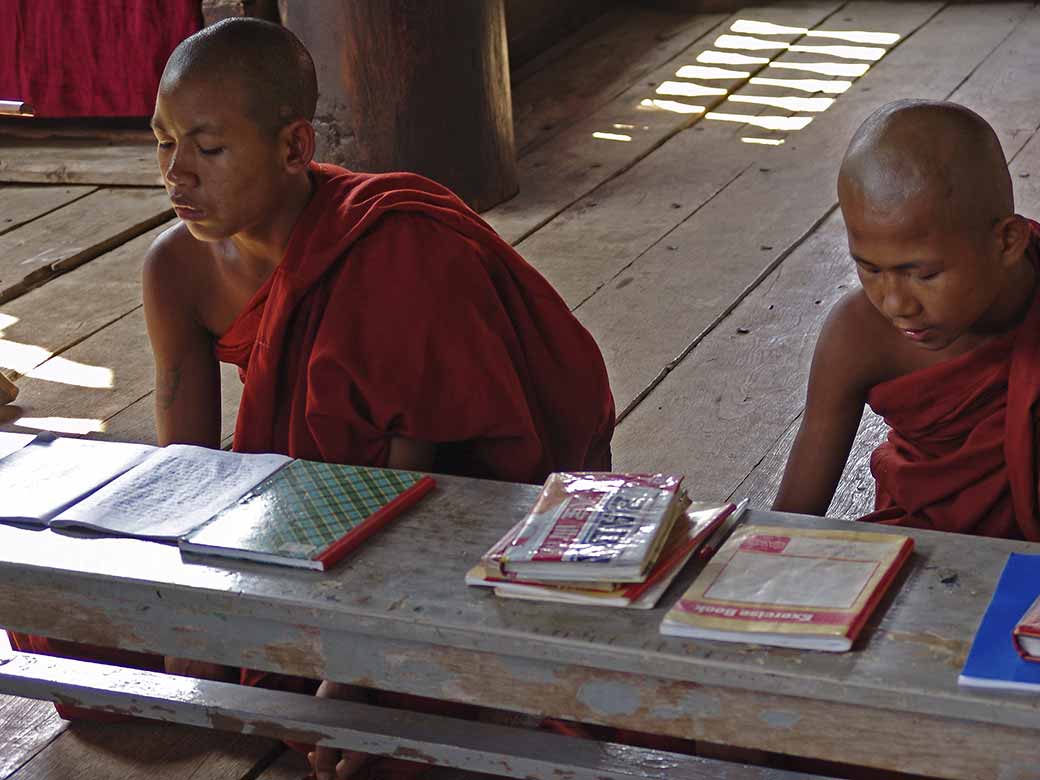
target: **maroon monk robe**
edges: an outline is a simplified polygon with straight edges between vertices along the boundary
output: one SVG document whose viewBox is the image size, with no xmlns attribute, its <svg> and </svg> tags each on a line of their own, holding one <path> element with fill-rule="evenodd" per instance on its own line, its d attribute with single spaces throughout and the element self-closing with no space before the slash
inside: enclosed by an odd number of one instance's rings
<svg viewBox="0 0 1040 780">
<path fill-rule="evenodd" d="M 877 487 L 875 511 L 862 519 L 889 524 L 997 537 L 1040 541 L 1036 455 L 1037 442 L 1037 403 L 1040 398 L 1040 284 L 1024 320 L 1017 327 L 960 356 L 875 386 L 868 395 L 868 403 L 891 427 L 888 438 L 872 455 L 871 468 Z M 1036 268 L 1040 259 L 1040 226 L 1033 222 L 1033 239 L 1027 253 Z"/>
<path fill-rule="evenodd" d="M 245 384 L 233 444 L 238 452 L 278 452 L 305 459 L 374 466 L 387 464 L 392 437 L 404 437 L 438 444 L 435 471 L 521 482 L 541 482 L 551 470 L 609 469 L 614 410 L 605 367 L 596 344 L 545 279 L 449 190 L 414 174 L 357 174 L 329 165 L 312 166 L 315 193 L 294 227 L 283 261 L 216 345 L 219 359 L 239 365 Z"/>
<path fill-rule="evenodd" d="M 412 174 L 365 175 L 326 165 L 312 166 L 315 193 L 295 226 L 281 264 L 216 345 L 219 359 L 238 365 L 245 384 L 233 445 L 237 451 L 278 452 L 305 459 L 376 466 L 387 465 L 391 438 L 399 436 L 438 444 L 434 471 L 523 482 L 542 482 L 551 470 L 609 469 L 614 409 L 603 362 L 596 344 L 548 282 L 452 193 L 433 182 Z M 463 705 L 373 691 L 372 700 L 382 705 L 472 718 L 477 710 Z M 243 670 L 242 682 L 305 691 L 309 681 Z M 425 766 L 377 761 L 373 773 L 395 778 L 422 774 Z"/>
</svg>

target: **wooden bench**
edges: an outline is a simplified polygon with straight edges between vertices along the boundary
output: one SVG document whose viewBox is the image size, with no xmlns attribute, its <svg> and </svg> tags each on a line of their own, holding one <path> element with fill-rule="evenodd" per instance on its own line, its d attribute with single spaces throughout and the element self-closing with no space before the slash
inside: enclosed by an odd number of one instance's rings
<svg viewBox="0 0 1040 780">
<path fill-rule="evenodd" d="M 479 554 L 527 510 L 537 487 L 443 477 L 438 491 L 332 573 L 318 574 L 258 566 L 183 561 L 174 547 L 130 540 L 88 539 L 0 526 L 0 623 L 24 631 L 329 679 L 491 707 L 812 758 L 951 778 L 1030 777 L 1040 715 L 1032 700 L 958 689 L 956 676 L 1007 553 L 1033 545 L 917 531 L 918 552 L 853 653 L 830 654 L 681 641 L 657 633 L 663 611 L 696 572 L 692 566 L 655 611 L 599 610 L 561 605 L 504 602 L 463 584 L 463 574 Z M 0 669 L 0 691 L 89 702 L 232 731 L 302 738 L 492 772 L 551 776 L 550 766 L 574 758 L 567 771 L 595 773 L 609 769 L 575 744 L 475 724 L 415 719 L 342 702 L 324 702 L 163 677 L 88 675 L 75 663 L 20 657 Z M 841 522 L 752 511 L 748 520 L 830 527 Z M 531 739 L 560 751 L 531 748 Z"/>
</svg>

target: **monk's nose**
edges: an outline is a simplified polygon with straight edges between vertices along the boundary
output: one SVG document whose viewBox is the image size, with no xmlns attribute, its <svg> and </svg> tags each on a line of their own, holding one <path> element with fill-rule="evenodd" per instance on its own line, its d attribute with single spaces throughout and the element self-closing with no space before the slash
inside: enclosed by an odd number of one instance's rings
<svg viewBox="0 0 1040 780">
<path fill-rule="evenodd" d="M 918 313 L 919 307 L 913 296 L 908 293 L 903 284 L 897 281 L 890 281 L 885 284 L 884 294 L 882 302 L 882 312 L 891 319 L 906 318 Z"/>
<path fill-rule="evenodd" d="M 190 178 L 190 174 L 184 161 L 182 156 L 178 153 L 174 153 L 171 157 L 165 171 L 165 177 L 168 182 L 175 185 L 181 185 L 187 183 Z"/>
</svg>

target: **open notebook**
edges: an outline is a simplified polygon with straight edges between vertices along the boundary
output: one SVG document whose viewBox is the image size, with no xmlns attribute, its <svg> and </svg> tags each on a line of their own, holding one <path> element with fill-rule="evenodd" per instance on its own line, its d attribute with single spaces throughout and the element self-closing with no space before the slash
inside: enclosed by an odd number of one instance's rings
<svg viewBox="0 0 1040 780">
<path fill-rule="evenodd" d="M 187 445 L 157 447 L 42 436 L 0 458 L 0 521 L 61 529 L 73 528 L 160 541 L 179 541 L 185 550 L 324 569 L 426 493 L 434 486 L 432 478 L 412 472 L 308 462 L 274 454 L 243 454 Z"/>
<path fill-rule="evenodd" d="M 193 530 L 292 459 L 281 455 L 249 455 L 187 445 L 160 447 L 57 437 L 42 435 L 0 461 L 0 520 L 58 528 L 77 527 L 114 534 L 160 540 L 175 540 Z"/>
</svg>

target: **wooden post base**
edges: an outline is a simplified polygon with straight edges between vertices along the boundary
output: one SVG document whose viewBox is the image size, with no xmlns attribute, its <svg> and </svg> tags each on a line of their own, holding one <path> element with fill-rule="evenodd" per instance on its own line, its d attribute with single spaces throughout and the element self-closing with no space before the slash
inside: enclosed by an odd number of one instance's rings
<svg viewBox="0 0 1040 780">
<path fill-rule="evenodd" d="M 319 158 L 362 171 L 409 170 L 429 177 L 455 190 L 470 206 L 481 212 L 513 196 L 518 189 L 503 0 L 290 0 L 283 4 L 284 22 L 310 48 L 318 70 L 320 100 L 315 124 L 319 134 Z"/>
</svg>

